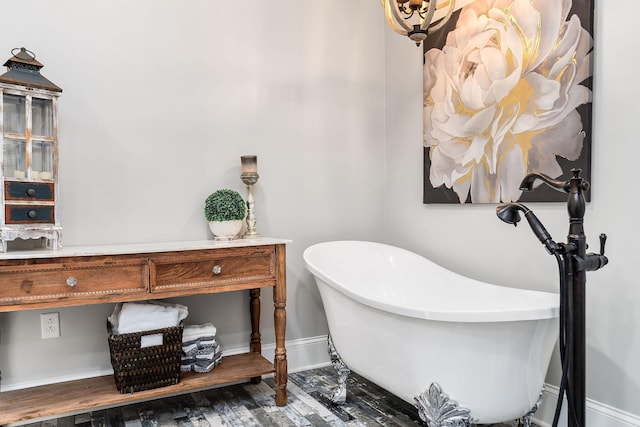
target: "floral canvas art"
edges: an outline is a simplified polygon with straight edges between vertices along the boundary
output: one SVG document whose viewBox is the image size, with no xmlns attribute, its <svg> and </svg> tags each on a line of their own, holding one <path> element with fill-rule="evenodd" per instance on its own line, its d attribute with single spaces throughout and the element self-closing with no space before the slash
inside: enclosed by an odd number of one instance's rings
<svg viewBox="0 0 640 427">
<path fill-rule="evenodd" d="M 427 37 L 424 48 L 424 203 L 495 203 L 515 201 L 566 201 L 567 195 L 542 185 L 529 192 L 522 192 L 518 186 L 527 173 L 539 172 L 556 179 L 569 179 L 572 168 L 580 168 L 585 179 L 590 182 L 593 22 L 593 0 L 474 0 L 457 11 L 445 27 Z"/>
</svg>

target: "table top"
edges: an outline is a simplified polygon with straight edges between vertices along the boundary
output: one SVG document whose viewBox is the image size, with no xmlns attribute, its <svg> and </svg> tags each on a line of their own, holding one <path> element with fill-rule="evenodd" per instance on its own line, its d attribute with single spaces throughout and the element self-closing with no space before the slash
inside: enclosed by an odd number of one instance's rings
<svg viewBox="0 0 640 427">
<path fill-rule="evenodd" d="M 5 253 L 0 253 L 0 260 L 67 257 L 86 256 L 115 255 L 137 253 L 152 253 L 174 251 L 228 248 L 238 247 L 259 246 L 290 243 L 291 240 L 276 238 L 262 237 L 254 239 L 241 239 L 221 241 L 209 240 L 167 242 L 120 244 L 76 246 L 64 247 L 56 250 L 47 249 L 10 250 Z"/>
</svg>

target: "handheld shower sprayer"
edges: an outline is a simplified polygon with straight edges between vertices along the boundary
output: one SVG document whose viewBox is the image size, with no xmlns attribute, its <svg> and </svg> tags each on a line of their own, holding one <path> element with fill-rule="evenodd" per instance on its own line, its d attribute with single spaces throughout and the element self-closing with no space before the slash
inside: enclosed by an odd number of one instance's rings
<svg viewBox="0 0 640 427">
<path fill-rule="evenodd" d="M 558 245 L 552 238 L 546 229 L 532 211 L 524 205 L 520 203 L 508 203 L 510 204 L 501 205 L 496 208 L 496 214 L 503 222 L 517 226 L 517 224 L 521 219 L 519 212 L 522 212 L 527 220 L 532 230 L 541 243 L 546 247 L 547 251 L 551 254 L 556 253 L 559 249 Z"/>
<path fill-rule="evenodd" d="M 566 243 L 556 243 L 532 211 L 520 203 L 510 203 L 496 207 L 496 214 L 504 222 L 515 225 L 521 220 L 520 212 L 524 215 L 539 241 L 543 243 L 550 254 L 554 255 L 558 263 L 560 282 L 560 329 L 559 340 L 562 365 L 562 376 L 554 420 L 552 426 L 557 426 L 564 394 L 566 393 L 568 410 L 568 427 L 585 427 L 585 405 L 586 398 L 585 389 L 585 361 L 586 339 L 585 319 L 586 295 L 585 288 L 587 271 L 595 271 L 605 266 L 609 262 L 604 253 L 606 234 L 600 234 L 600 253 L 586 253 L 587 247 L 583 224 L 586 203 L 583 192 L 589 189 L 589 183 L 580 177 L 581 169 L 572 169 L 572 177 L 566 181 L 559 181 L 540 173 L 529 174 L 522 180 L 520 190 L 531 191 L 536 181 L 539 180 L 558 191 L 568 193 L 567 208 L 569 216 L 569 231 Z"/>
</svg>

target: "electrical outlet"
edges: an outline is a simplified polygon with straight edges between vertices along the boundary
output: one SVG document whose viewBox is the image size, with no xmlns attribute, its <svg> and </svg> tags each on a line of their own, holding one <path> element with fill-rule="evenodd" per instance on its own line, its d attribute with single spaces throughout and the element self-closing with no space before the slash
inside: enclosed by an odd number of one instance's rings
<svg viewBox="0 0 640 427">
<path fill-rule="evenodd" d="M 60 333 L 59 312 L 53 312 L 51 313 L 45 313 L 41 314 L 41 329 L 42 339 L 56 338 L 60 337 Z"/>
</svg>

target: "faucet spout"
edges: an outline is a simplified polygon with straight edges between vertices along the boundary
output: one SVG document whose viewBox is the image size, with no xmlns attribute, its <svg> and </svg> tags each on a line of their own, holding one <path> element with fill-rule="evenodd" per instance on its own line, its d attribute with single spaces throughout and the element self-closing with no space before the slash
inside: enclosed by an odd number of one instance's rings
<svg viewBox="0 0 640 427">
<path fill-rule="evenodd" d="M 539 179 L 552 188 L 558 191 L 565 192 L 569 193 L 570 189 L 570 181 L 561 181 L 553 179 L 545 174 L 539 173 L 530 173 L 523 179 L 520 185 L 520 189 L 524 191 L 532 191 L 535 181 Z"/>
</svg>

